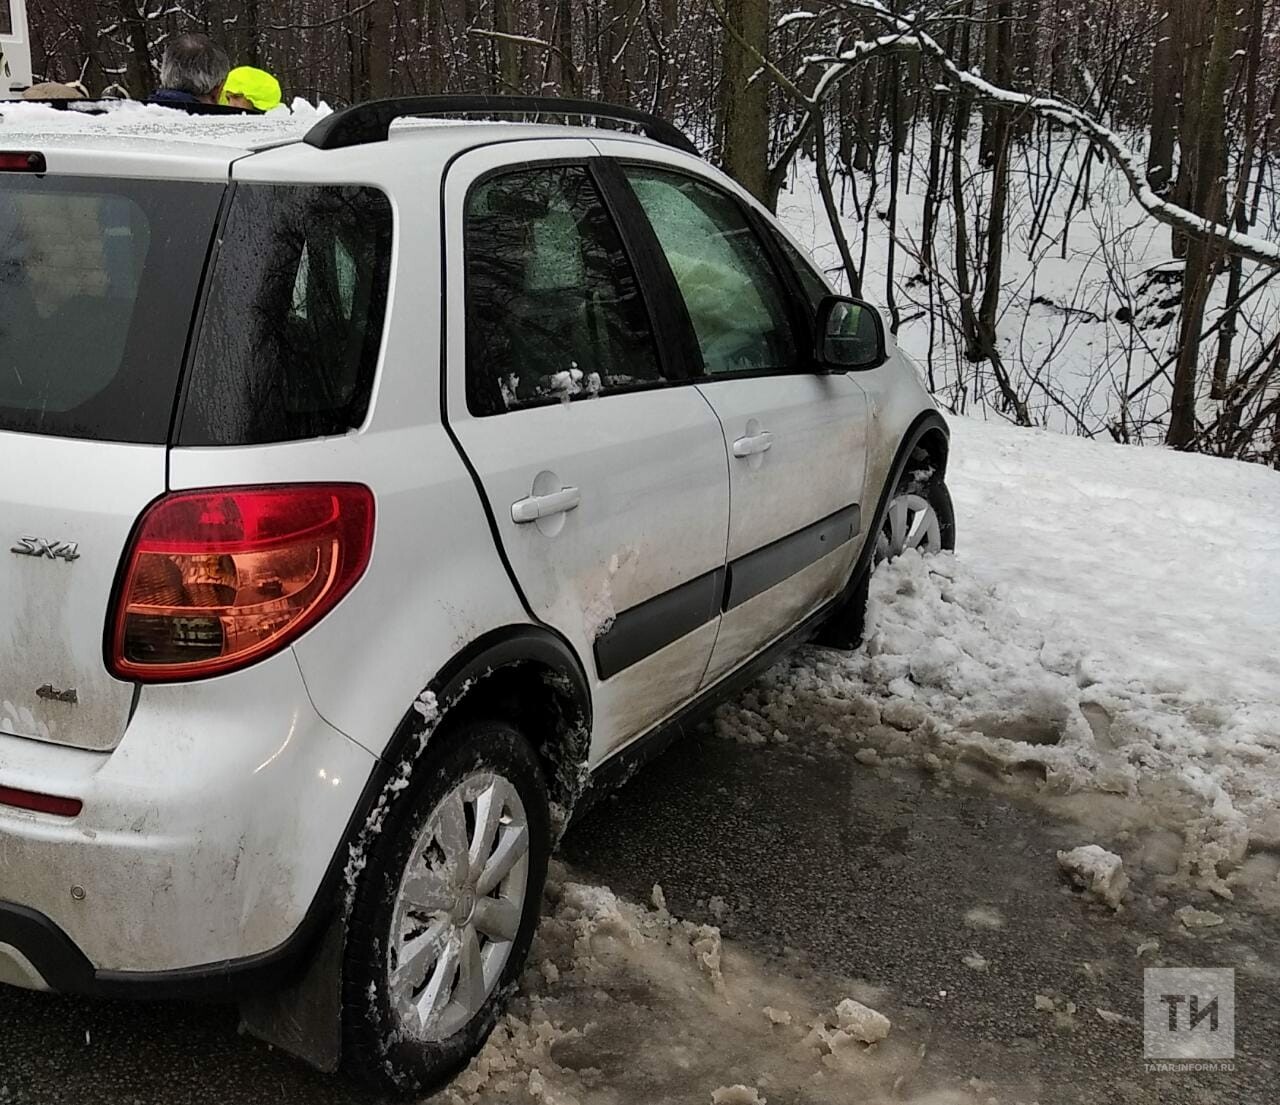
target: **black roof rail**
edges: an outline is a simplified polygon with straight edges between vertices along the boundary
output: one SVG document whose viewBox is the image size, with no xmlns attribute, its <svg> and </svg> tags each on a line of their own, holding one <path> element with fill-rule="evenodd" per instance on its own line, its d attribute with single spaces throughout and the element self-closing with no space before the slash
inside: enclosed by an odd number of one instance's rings
<svg viewBox="0 0 1280 1105">
<path fill-rule="evenodd" d="M 679 150 L 697 155 L 698 149 L 687 136 L 668 121 L 634 108 L 601 102 L 529 96 L 476 95 L 440 95 L 400 97 L 364 102 L 334 113 L 313 126 L 303 140 L 317 149 L 327 150 L 386 141 L 392 122 L 405 117 L 438 117 L 454 115 L 496 115 L 539 114 L 595 118 L 631 124 L 651 139 Z"/>
</svg>

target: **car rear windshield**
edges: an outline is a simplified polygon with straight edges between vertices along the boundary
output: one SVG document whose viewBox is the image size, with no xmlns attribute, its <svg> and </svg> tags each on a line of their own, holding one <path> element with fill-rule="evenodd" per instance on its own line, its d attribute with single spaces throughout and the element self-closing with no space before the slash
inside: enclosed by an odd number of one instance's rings
<svg viewBox="0 0 1280 1105">
<path fill-rule="evenodd" d="M 294 186 L 244 183 L 236 186 L 222 232 L 203 312 L 177 444 L 194 446 L 254 444 L 340 434 L 361 424 L 367 411 L 382 336 L 392 248 L 392 217 L 389 199 L 375 188 L 352 186 Z"/>
<path fill-rule="evenodd" d="M 0 174 L 0 430 L 141 443 L 162 443 L 167 440 L 192 315 L 224 185 L 173 182 Z"/>
</svg>

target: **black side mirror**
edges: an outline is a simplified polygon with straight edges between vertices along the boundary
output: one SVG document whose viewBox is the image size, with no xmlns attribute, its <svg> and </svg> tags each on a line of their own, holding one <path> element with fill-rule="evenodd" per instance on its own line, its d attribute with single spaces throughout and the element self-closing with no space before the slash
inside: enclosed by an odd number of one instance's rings
<svg viewBox="0 0 1280 1105">
<path fill-rule="evenodd" d="M 822 369 L 838 372 L 873 368 L 883 363 L 887 355 L 883 324 L 877 310 L 865 302 L 841 296 L 827 296 L 820 303 L 817 311 L 814 346 L 815 359 Z"/>
</svg>

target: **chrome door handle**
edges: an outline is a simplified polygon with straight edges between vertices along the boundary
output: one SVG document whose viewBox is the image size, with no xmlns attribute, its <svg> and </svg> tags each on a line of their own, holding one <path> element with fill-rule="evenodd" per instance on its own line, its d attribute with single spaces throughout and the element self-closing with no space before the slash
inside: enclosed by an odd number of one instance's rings
<svg viewBox="0 0 1280 1105">
<path fill-rule="evenodd" d="M 576 487 L 565 487 L 556 492 L 544 495 L 533 495 L 511 504 L 511 516 L 514 523 L 523 524 L 534 522 L 539 519 L 572 511 L 580 505 L 581 497 L 580 490 Z"/>
<path fill-rule="evenodd" d="M 755 435 L 742 437 L 735 440 L 732 447 L 734 456 L 738 458 L 744 458 L 763 453 L 769 450 L 773 443 L 773 434 L 768 431 L 763 431 Z"/>
</svg>

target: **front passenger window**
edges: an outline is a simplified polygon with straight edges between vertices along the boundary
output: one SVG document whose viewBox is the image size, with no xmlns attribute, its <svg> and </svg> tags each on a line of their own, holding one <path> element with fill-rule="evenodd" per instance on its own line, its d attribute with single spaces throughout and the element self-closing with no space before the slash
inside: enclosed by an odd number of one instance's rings
<svg viewBox="0 0 1280 1105">
<path fill-rule="evenodd" d="M 764 248 L 737 202 L 726 194 L 691 177 L 664 170 L 631 165 L 624 171 L 656 234 L 688 310 L 707 374 L 769 370 L 790 371 L 796 367 L 798 355 L 785 293 Z"/>
<path fill-rule="evenodd" d="M 467 399 L 472 414 L 482 415 L 662 382 L 663 378 L 646 307 L 626 251 L 588 170 L 579 164 L 521 170 L 489 179 L 473 190 L 467 204 L 465 233 L 467 358 Z"/>
</svg>

